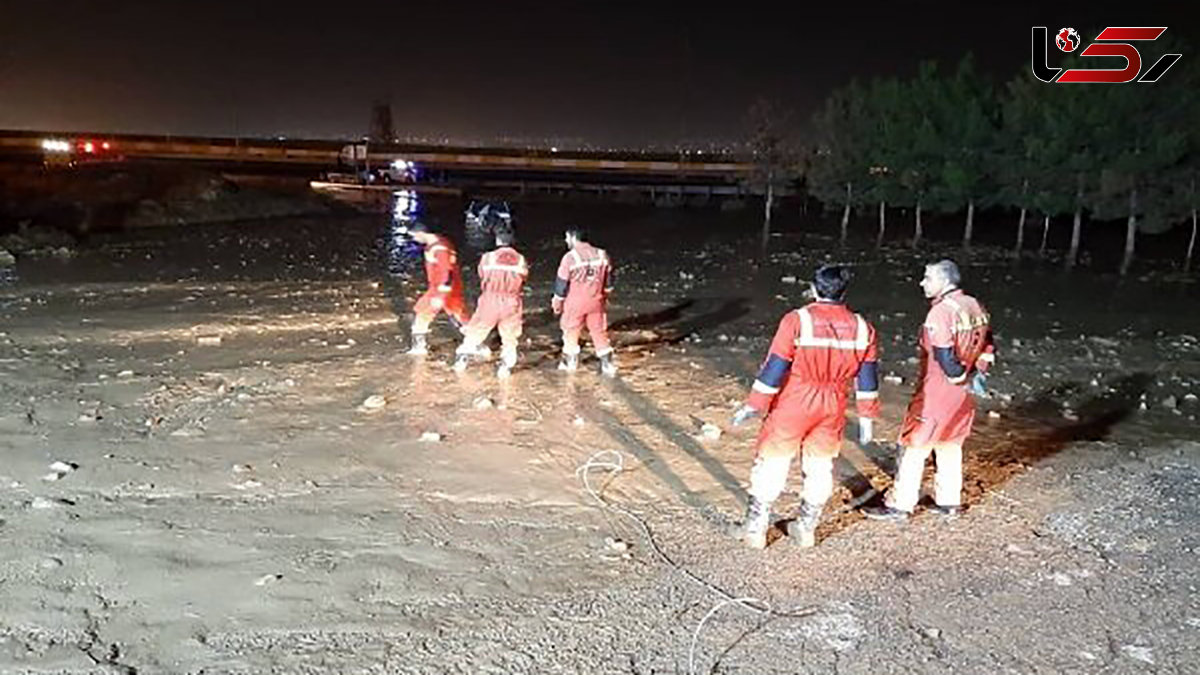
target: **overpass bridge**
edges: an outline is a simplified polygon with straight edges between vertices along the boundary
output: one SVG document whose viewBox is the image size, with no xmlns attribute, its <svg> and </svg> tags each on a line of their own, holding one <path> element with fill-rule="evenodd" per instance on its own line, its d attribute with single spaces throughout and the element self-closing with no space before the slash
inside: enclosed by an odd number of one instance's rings
<svg viewBox="0 0 1200 675">
<path fill-rule="evenodd" d="M 558 180 L 636 184 L 724 186 L 736 184 L 750 172 L 753 166 L 727 155 L 677 155 L 631 152 L 555 151 L 543 149 L 473 148 L 396 143 L 388 144 L 318 140 L 219 138 L 46 132 L 0 130 L 0 157 L 35 159 L 69 146 L 71 152 L 81 152 L 85 142 L 94 148 L 87 151 L 97 159 L 156 160 L 203 163 L 227 171 L 230 167 L 319 171 L 345 166 L 348 158 L 376 166 L 390 165 L 395 159 L 414 163 L 423 170 L 470 178 L 518 177 L 523 181 Z M 56 150 L 47 151 L 46 141 L 54 142 Z M 365 157 L 352 148 L 365 146 Z"/>
</svg>

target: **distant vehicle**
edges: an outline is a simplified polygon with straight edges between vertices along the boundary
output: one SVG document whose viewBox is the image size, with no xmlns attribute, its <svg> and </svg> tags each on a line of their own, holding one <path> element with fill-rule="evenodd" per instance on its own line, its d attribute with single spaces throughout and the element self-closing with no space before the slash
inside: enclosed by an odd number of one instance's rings
<svg viewBox="0 0 1200 675">
<path fill-rule="evenodd" d="M 72 167 L 80 164 L 124 161 L 124 157 L 117 151 L 115 142 L 105 139 L 61 139 L 49 138 L 43 140 L 41 145 L 43 152 L 44 164 L 48 167 Z"/>
<path fill-rule="evenodd" d="M 348 170 L 329 175 L 331 182 L 352 182 L 344 178 L 348 175 L 353 175 L 353 182 L 369 185 L 380 184 L 386 185 L 416 183 L 419 178 L 419 171 L 415 162 L 403 159 L 396 159 L 389 161 L 380 160 L 377 164 L 368 153 L 367 144 L 351 144 L 344 146 L 339 155 L 339 165 Z"/>
</svg>

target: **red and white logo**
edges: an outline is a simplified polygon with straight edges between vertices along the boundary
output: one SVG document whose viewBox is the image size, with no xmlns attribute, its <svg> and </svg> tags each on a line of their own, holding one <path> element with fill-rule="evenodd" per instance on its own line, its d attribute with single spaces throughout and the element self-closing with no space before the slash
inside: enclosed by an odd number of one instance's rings
<svg viewBox="0 0 1200 675">
<path fill-rule="evenodd" d="M 1156 40 L 1166 31 L 1168 27 L 1107 27 L 1098 34 L 1094 41 L 1079 53 L 1079 57 L 1122 57 L 1125 61 L 1125 67 L 1116 69 L 1084 68 L 1051 68 L 1048 64 L 1048 32 L 1046 26 L 1036 26 L 1032 29 L 1031 52 L 1031 69 L 1036 78 L 1048 83 L 1102 83 L 1155 82 L 1173 65 L 1181 58 L 1181 54 L 1163 54 L 1143 75 L 1141 54 L 1132 42 L 1150 42 Z M 1062 28 L 1055 36 L 1055 43 L 1062 52 L 1070 53 L 1075 51 L 1081 43 L 1080 35 L 1072 28 Z"/>
<path fill-rule="evenodd" d="M 1074 28 L 1064 27 L 1056 35 L 1056 44 L 1061 51 L 1069 53 L 1075 51 L 1078 47 L 1080 43 L 1080 37 Z"/>
</svg>

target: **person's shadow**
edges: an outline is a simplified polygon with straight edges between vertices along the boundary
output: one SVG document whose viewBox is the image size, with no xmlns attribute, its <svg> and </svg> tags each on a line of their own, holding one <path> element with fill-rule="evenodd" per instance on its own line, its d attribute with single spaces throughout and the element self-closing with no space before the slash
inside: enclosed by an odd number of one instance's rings
<svg viewBox="0 0 1200 675">
<path fill-rule="evenodd" d="M 1049 387 L 1021 405 L 1001 411 L 1001 419 L 994 421 L 988 418 L 986 403 L 980 403 L 973 433 L 965 444 L 963 456 L 963 504 L 969 508 L 1025 470 L 1079 442 L 1093 442 L 1108 439 L 1116 426 L 1130 417 L 1136 410 L 1154 378 L 1150 373 L 1141 372 L 1119 377 L 1105 388 L 1105 392 L 1090 398 L 1080 405 L 1070 420 L 1064 418 L 1062 401 L 1085 386 L 1075 382 L 1062 383 Z M 832 518 L 822 525 L 823 537 L 838 531 L 861 518 L 856 509 L 866 505 L 880 505 L 894 478 L 900 449 L 895 443 L 877 443 L 847 447 L 836 465 L 840 485 L 846 489 L 831 504 Z M 926 468 L 926 480 L 933 471 L 933 461 Z"/>
<path fill-rule="evenodd" d="M 660 310 L 621 318 L 610 324 L 610 330 L 616 333 L 639 332 L 643 335 L 626 335 L 618 345 L 627 348 L 646 348 L 679 343 L 691 335 L 701 330 L 711 330 L 747 315 L 751 309 L 748 298 L 738 297 L 710 301 L 688 298 Z"/>
</svg>

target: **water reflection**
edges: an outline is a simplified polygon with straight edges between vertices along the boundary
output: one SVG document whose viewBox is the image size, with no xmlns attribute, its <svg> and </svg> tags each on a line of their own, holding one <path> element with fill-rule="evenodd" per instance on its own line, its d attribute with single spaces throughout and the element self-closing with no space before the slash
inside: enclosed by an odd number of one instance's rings
<svg viewBox="0 0 1200 675">
<path fill-rule="evenodd" d="M 422 246 L 411 237 L 409 227 L 418 222 L 422 216 L 423 210 L 419 194 L 412 190 L 400 190 L 393 193 L 394 203 L 387 241 L 387 273 L 394 277 L 408 277 L 415 266 L 419 266 L 422 255 Z"/>
</svg>

